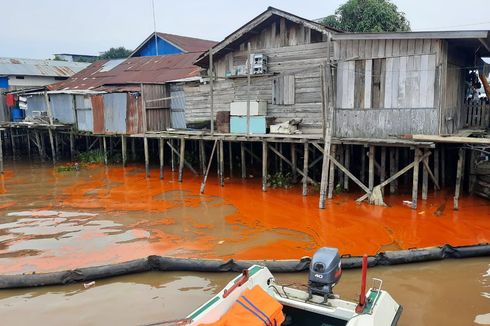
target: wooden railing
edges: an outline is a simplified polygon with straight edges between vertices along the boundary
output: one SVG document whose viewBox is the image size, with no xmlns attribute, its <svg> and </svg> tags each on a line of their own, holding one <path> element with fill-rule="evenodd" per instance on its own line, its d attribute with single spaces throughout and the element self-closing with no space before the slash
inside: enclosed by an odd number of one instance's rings
<svg viewBox="0 0 490 326">
<path fill-rule="evenodd" d="M 485 129 L 490 126 L 490 104 L 485 102 L 472 102 L 463 104 L 462 125 L 467 128 L 472 128 Z"/>
</svg>

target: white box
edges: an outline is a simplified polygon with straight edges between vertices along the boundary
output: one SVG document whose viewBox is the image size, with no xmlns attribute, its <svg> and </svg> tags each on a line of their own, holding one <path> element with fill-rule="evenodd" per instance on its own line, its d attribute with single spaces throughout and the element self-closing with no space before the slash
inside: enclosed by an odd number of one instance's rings
<svg viewBox="0 0 490 326">
<path fill-rule="evenodd" d="M 267 115 L 267 102 L 265 101 L 250 101 L 250 116 L 263 116 Z M 237 102 L 231 102 L 230 107 L 230 115 L 233 116 L 246 116 L 247 114 L 247 101 L 241 101 Z"/>
</svg>

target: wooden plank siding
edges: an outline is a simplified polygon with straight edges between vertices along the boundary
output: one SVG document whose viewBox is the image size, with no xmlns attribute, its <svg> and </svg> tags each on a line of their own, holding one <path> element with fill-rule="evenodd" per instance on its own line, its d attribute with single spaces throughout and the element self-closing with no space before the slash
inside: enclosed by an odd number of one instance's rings
<svg viewBox="0 0 490 326">
<path fill-rule="evenodd" d="M 436 91 L 439 86 L 437 78 L 437 64 L 439 59 L 440 45 L 440 40 L 345 40 L 338 41 L 334 53 L 338 61 L 337 70 L 337 89 L 336 122 L 335 135 L 341 137 L 385 137 L 391 135 L 396 135 L 413 133 L 428 134 L 438 134 L 438 120 L 439 122 Z M 455 92 L 447 102 L 453 102 L 460 98 L 459 93 Z M 352 69 L 354 78 L 350 75 Z"/>
<path fill-rule="evenodd" d="M 91 97 L 92 106 L 93 118 L 93 130 L 94 134 L 104 134 L 105 132 L 104 119 L 104 96 L 102 95 L 96 95 Z"/>
<path fill-rule="evenodd" d="M 168 90 L 169 85 L 143 85 L 143 91 L 146 104 L 145 106 L 146 110 L 147 131 L 164 131 L 171 127 L 170 114 L 170 101 L 168 98 L 170 94 Z"/>
</svg>

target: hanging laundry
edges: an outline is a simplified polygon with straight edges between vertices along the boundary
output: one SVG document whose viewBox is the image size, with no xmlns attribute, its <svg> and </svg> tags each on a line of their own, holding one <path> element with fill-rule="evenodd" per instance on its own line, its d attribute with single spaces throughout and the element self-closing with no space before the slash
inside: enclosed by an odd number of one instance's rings
<svg viewBox="0 0 490 326">
<path fill-rule="evenodd" d="M 15 95 L 13 94 L 7 94 L 6 97 L 6 105 L 9 107 L 11 107 L 15 106 Z"/>
</svg>

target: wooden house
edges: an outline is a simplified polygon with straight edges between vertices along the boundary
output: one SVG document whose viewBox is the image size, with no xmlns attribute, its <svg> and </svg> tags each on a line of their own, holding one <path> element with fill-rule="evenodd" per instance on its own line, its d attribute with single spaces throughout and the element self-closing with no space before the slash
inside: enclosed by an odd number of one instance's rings
<svg viewBox="0 0 490 326">
<path fill-rule="evenodd" d="M 467 82 L 470 71 L 481 70 L 484 65 L 480 58 L 490 56 L 490 40 L 488 31 L 460 31 L 456 32 L 362 33 L 341 33 L 333 35 L 334 57 L 337 63 L 336 74 L 335 135 L 339 137 L 358 137 L 379 138 L 409 134 L 441 135 L 455 133 L 463 127 L 472 127 L 485 128 L 489 125 L 488 104 L 477 101 L 476 106 L 480 107 L 479 111 L 467 112 L 475 106 L 475 101 L 465 101 L 471 85 Z M 479 115 L 473 118 L 472 114 Z"/>
<path fill-rule="evenodd" d="M 242 101 L 267 102 L 267 117 L 276 123 L 284 122 L 293 119 L 302 119 L 300 126 L 303 133 L 322 133 L 322 109 L 320 71 L 320 65 L 328 59 L 329 44 L 328 40 L 334 31 L 322 25 L 269 6 L 267 10 L 228 36 L 222 41 L 212 48 L 214 74 L 213 95 L 213 118 L 217 111 L 230 111 L 230 103 Z M 210 84 L 188 84 L 184 86 L 186 97 L 186 120 L 191 123 L 210 119 Z M 261 55 L 267 58 L 267 72 L 251 75 L 249 86 L 246 74 L 246 68 L 249 54 Z M 208 69 L 210 65 L 209 53 L 205 53 L 196 61 L 196 65 Z"/>
</svg>

